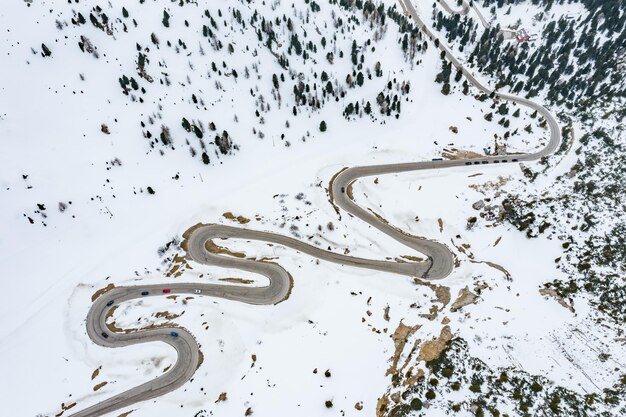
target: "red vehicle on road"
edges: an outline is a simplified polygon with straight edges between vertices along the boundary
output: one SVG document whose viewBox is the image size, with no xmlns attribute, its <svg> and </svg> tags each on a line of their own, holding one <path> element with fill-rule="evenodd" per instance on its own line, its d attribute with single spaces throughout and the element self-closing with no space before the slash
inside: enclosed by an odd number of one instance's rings
<svg viewBox="0 0 626 417">
<path fill-rule="evenodd" d="M 163 289 L 163 293 L 170 293 L 171 291 L 172 290 L 165 288 L 167 289 Z"/>
</svg>

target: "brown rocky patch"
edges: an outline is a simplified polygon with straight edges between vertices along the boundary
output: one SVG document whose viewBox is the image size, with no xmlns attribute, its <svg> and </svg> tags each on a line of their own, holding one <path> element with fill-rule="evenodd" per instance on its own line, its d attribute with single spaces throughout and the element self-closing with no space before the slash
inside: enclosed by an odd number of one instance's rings
<svg viewBox="0 0 626 417">
<path fill-rule="evenodd" d="M 93 387 L 93 391 L 97 391 L 109 383 L 106 381 L 105 381 L 98 384 Z"/>
<path fill-rule="evenodd" d="M 387 369 L 386 375 L 392 375 L 398 373 L 397 367 L 399 359 L 410 336 L 414 334 L 421 326 L 420 325 L 410 326 L 406 325 L 401 321 L 392 336 L 395 347 L 394 356 L 393 354 L 392 364 L 388 370 Z"/>
<path fill-rule="evenodd" d="M 475 303 L 478 298 L 478 296 L 470 291 L 467 286 L 459 291 L 457 298 L 454 302 L 450 308 L 450 312 L 455 312 L 465 306 Z"/>
<path fill-rule="evenodd" d="M 452 333 L 449 326 L 444 326 L 441 331 L 439 337 L 429 341 L 424 342 L 421 348 L 418 356 L 418 360 L 422 360 L 426 362 L 429 362 L 438 358 L 446 347 L 449 342 L 452 338 Z"/>
<path fill-rule="evenodd" d="M 247 218 L 243 216 L 239 215 L 240 216 L 235 216 L 230 212 L 226 212 L 222 214 L 224 218 L 234 221 L 236 221 L 241 224 L 246 224 L 250 222 L 251 221 Z"/>
</svg>

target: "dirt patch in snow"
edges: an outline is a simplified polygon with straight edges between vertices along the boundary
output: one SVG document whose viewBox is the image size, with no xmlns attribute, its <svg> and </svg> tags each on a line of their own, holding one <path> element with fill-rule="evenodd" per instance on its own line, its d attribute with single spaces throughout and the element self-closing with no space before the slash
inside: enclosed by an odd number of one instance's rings
<svg viewBox="0 0 626 417">
<path fill-rule="evenodd" d="M 392 375 L 397 373 L 398 371 L 397 367 L 399 359 L 410 336 L 414 334 L 417 330 L 421 328 L 421 325 L 409 326 L 406 325 L 401 321 L 391 337 L 393 341 L 395 346 L 395 350 L 390 368 L 387 370 L 386 375 Z"/>
<path fill-rule="evenodd" d="M 376 416 L 379 417 L 385 417 L 389 406 L 389 397 L 385 395 L 385 396 L 382 397 L 378 399 L 376 409 Z"/>
<path fill-rule="evenodd" d="M 109 284 L 105 287 L 100 289 L 93 294 L 91 298 L 92 302 L 93 302 L 102 295 L 111 290 L 115 288 L 115 285 L 111 283 L 112 284 Z"/>
<path fill-rule="evenodd" d="M 417 262 L 422 262 L 426 259 L 420 257 L 407 255 L 403 255 L 399 257 L 402 258 L 406 259 L 410 261 Z"/>
<path fill-rule="evenodd" d="M 556 290 L 552 288 L 548 288 L 544 287 L 539 289 L 540 295 L 554 298 L 560 305 L 566 308 L 575 314 L 575 310 L 573 306 L 573 301 L 569 300 L 570 301 L 569 305 L 562 296 L 560 296 Z"/>
<path fill-rule="evenodd" d="M 455 312 L 465 306 L 475 303 L 478 297 L 477 295 L 471 292 L 467 286 L 460 290 L 456 300 L 454 302 L 450 308 L 450 312 Z"/>
<path fill-rule="evenodd" d="M 166 277 L 173 277 L 171 276 L 177 277 L 181 276 L 185 270 L 189 269 L 193 269 L 188 263 L 186 259 L 182 256 L 175 254 L 171 264 L 173 264 L 166 274 Z"/>
<path fill-rule="evenodd" d="M 77 404 L 78 403 L 74 402 L 69 404 L 62 403 L 61 406 L 62 411 L 56 414 L 55 417 L 59 417 L 63 415 L 65 411 L 66 411 L 76 406 Z"/>
<path fill-rule="evenodd" d="M 206 226 L 206 224 L 202 223 L 197 223 L 196 225 L 192 226 L 183 233 L 183 240 L 180 245 L 183 250 L 187 252 L 188 248 L 187 244 L 188 240 L 188 239 L 194 231 L 204 226 Z"/>
<path fill-rule="evenodd" d="M 444 148 L 442 155 L 444 158 L 452 160 L 461 159 L 465 159 L 480 158 L 484 157 L 484 156 L 475 152 L 470 151 L 466 151 L 455 148 L 448 149 Z"/>
<path fill-rule="evenodd" d="M 444 326 L 441 331 L 439 337 L 429 341 L 424 342 L 420 349 L 418 360 L 422 360 L 426 362 L 429 362 L 433 360 L 438 359 L 441 354 L 448 344 L 452 338 L 452 333 L 449 326 Z"/>
<path fill-rule="evenodd" d="M 171 313 L 168 311 L 161 311 L 163 312 L 158 312 L 154 314 L 154 317 L 159 318 L 164 318 L 168 320 L 172 320 L 177 318 L 181 316 L 184 312 L 180 314 Z"/>
<path fill-rule="evenodd" d="M 433 283 L 416 278 L 415 277 L 414 282 L 419 285 L 425 286 L 431 289 L 434 293 L 437 301 L 443 304 L 443 307 L 447 306 L 451 299 L 450 288 L 446 286 L 433 284 Z"/>
<path fill-rule="evenodd" d="M 217 245 L 210 239 L 205 242 L 205 248 L 210 252 L 216 254 L 224 254 L 235 257 L 240 258 L 244 258 L 247 256 L 243 253 L 239 252 L 234 252 L 226 248 Z"/>
<path fill-rule="evenodd" d="M 235 216 L 230 212 L 226 212 L 222 214 L 224 218 L 234 221 L 236 221 L 241 224 L 245 224 L 250 222 L 251 221 L 247 218 L 243 216 L 239 215 L 240 216 Z"/>
<path fill-rule="evenodd" d="M 470 184 L 469 187 L 474 190 L 483 194 L 487 194 L 487 192 L 493 191 L 497 191 L 493 198 L 497 198 L 501 192 L 501 188 L 510 181 L 512 180 L 513 176 L 502 177 L 504 176 L 498 176 L 496 180 L 492 181 L 488 181 L 482 184 Z"/>
<path fill-rule="evenodd" d="M 199 354 L 198 363 L 196 369 L 197 369 L 201 366 L 204 361 L 204 355 L 201 350 L 199 350 Z"/>
<path fill-rule="evenodd" d="M 510 272 L 500 265 L 489 261 L 480 261 L 470 260 L 470 262 L 475 263 L 482 263 L 487 265 L 503 273 L 508 281 L 511 281 L 512 279 Z"/>
<path fill-rule="evenodd" d="M 107 380 L 98 384 L 93 387 L 93 391 L 97 391 L 108 384 Z"/>
</svg>

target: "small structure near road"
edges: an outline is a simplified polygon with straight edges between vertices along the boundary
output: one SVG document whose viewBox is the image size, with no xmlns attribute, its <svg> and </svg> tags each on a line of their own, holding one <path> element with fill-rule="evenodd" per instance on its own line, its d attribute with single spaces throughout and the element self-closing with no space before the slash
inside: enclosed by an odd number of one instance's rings
<svg viewBox="0 0 626 417">
<path fill-rule="evenodd" d="M 517 43 L 527 42 L 530 40 L 530 36 L 524 28 L 520 29 L 516 32 L 516 40 L 519 42 Z"/>
<path fill-rule="evenodd" d="M 499 33 L 506 40 L 511 40 L 515 39 L 519 43 L 524 43 L 530 41 L 535 41 L 535 35 L 531 35 L 523 28 L 519 29 L 509 28 L 502 28 Z"/>
</svg>

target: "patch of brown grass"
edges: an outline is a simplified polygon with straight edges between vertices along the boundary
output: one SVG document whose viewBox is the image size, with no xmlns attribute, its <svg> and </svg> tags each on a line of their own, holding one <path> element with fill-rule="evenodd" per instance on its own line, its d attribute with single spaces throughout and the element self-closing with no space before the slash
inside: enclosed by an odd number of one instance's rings
<svg viewBox="0 0 626 417">
<path fill-rule="evenodd" d="M 97 391 L 108 384 L 107 380 L 98 384 L 93 387 L 93 391 Z"/>
<path fill-rule="evenodd" d="M 231 212 L 227 212 L 223 213 L 223 215 L 224 218 L 234 221 L 236 221 L 241 224 L 245 224 L 250 222 L 250 220 L 249 219 L 245 217 L 240 215 L 235 217 Z"/>
<path fill-rule="evenodd" d="M 192 226 L 185 231 L 182 236 L 183 236 L 183 240 L 180 245 L 183 250 L 187 251 L 188 247 L 187 248 L 187 243 L 189 238 L 194 231 L 202 227 L 207 226 L 208 226 L 208 224 L 200 223 L 195 224 L 197 225 Z"/>
<path fill-rule="evenodd" d="M 158 312 L 153 315 L 157 318 L 164 318 L 168 320 L 172 320 L 177 318 L 181 316 L 183 314 L 179 314 L 171 313 L 167 311 L 161 311 L 163 312 Z"/>
<path fill-rule="evenodd" d="M 112 284 L 109 284 L 105 287 L 100 289 L 93 294 L 91 298 L 92 303 L 93 302 L 102 295 L 111 290 L 115 288 L 115 285 L 111 283 Z"/>
<path fill-rule="evenodd" d="M 234 252 L 226 248 L 217 245 L 210 239 L 205 242 L 205 249 L 212 253 L 217 254 L 224 254 L 235 257 L 240 258 L 244 258 L 247 256 L 243 253 L 239 252 Z"/>
<path fill-rule="evenodd" d="M 55 417 L 60 417 L 66 411 L 76 406 L 77 404 L 78 403 L 74 402 L 67 405 L 64 404 L 66 403 L 62 403 L 61 406 L 62 411 L 56 414 Z"/>
<path fill-rule="evenodd" d="M 199 356 L 198 363 L 196 369 L 197 369 L 201 366 L 204 361 L 204 354 L 199 349 Z"/>
</svg>

